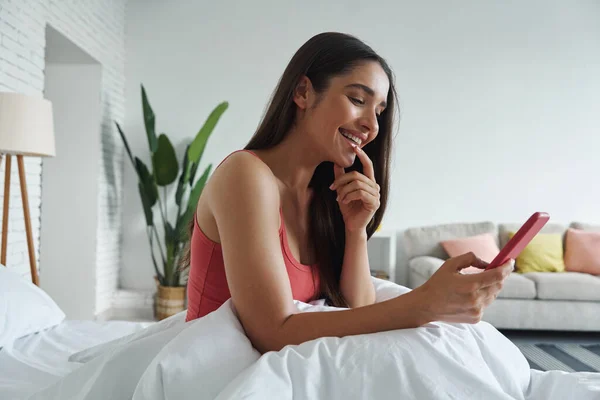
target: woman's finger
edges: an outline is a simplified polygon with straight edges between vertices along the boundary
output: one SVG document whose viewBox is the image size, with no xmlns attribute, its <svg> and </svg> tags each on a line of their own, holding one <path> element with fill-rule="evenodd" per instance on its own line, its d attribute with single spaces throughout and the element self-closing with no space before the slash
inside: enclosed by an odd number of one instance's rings
<svg viewBox="0 0 600 400">
<path fill-rule="evenodd" d="M 374 188 L 370 185 L 362 181 L 355 180 L 343 186 L 337 191 L 339 199 L 343 199 L 346 195 L 354 191 L 359 190 L 363 190 L 375 197 L 379 197 L 379 192 Z"/>
<path fill-rule="evenodd" d="M 511 271 L 506 268 L 501 268 L 499 267 L 476 274 L 464 275 L 466 279 L 475 285 L 480 289 L 495 285 L 496 284 L 503 281 L 510 273 Z"/>
<path fill-rule="evenodd" d="M 345 171 L 346 170 L 342 167 L 336 164 L 333 165 L 334 175 L 334 182 L 340 177 L 344 175 Z"/>
<path fill-rule="evenodd" d="M 351 182 L 356 180 L 364 182 L 372 187 L 378 191 L 379 191 L 379 185 L 375 182 L 370 179 L 366 176 L 357 171 L 350 171 L 352 172 L 345 173 L 337 177 L 336 178 L 330 187 L 331 190 L 335 190 Z"/>
<path fill-rule="evenodd" d="M 478 258 L 473 252 L 469 252 L 449 259 L 446 263 L 450 269 L 457 271 L 472 266 L 480 268 L 484 268 L 488 266 L 488 263 Z M 468 278 L 471 274 L 464 276 L 467 280 L 471 278 Z M 472 274 L 473 275 L 480 275 L 478 274 Z"/>
<path fill-rule="evenodd" d="M 366 205 L 368 209 L 377 209 L 379 206 L 379 199 L 375 196 L 363 190 L 356 190 L 349 193 L 342 198 L 340 196 L 340 200 L 342 204 L 347 204 L 353 201 L 357 201 L 357 200 L 361 201 Z"/>
<path fill-rule="evenodd" d="M 503 282 L 501 281 L 488 286 L 479 289 L 480 292 L 485 293 L 485 297 L 489 297 L 497 293 L 501 290 L 503 286 Z"/>
<path fill-rule="evenodd" d="M 374 170 L 372 162 L 365 152 L 359 146 L 355 146 L 354 149 L 361 163 L 362 163 L 363 169 L 364 174 L 370 179 L 374 181 L 375 181 L 374 172 Z"/>
</svg>

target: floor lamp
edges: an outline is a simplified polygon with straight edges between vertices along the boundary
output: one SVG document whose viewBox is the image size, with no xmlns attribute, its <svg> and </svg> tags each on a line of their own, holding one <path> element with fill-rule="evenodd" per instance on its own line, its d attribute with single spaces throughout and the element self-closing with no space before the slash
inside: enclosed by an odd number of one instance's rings
<svg viewBox="0 0 600 400">
<path fill-rule="evenodd" d="M 42 157 L 55 156 L 55 147 L 52 108 L 51 102 L 41 97 L 31 96 L 16 93 L 0 92 L 0 163 L 3 154 L 6 160 L 5 169 L 2 223 L 2 237 L 0 263 L 6 267 L 10 190 L 11 166 L 12 156 L 16 156 L 17 161 L 28 248 L 31 274 L 33 283 L 39 285 L 32 231 L 23 156 Z"/>
</svg>

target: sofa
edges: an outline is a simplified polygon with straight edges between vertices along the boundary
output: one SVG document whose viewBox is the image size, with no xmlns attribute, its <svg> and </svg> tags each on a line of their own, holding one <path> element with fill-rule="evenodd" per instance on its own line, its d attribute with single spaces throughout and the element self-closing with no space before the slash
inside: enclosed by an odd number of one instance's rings
<svg viewBox="0 0 600 400">
<path fill-rule="evenodd" d="M 498 329 L 581 331 L 600 331 L 600 276 L 576 272 L 535 272 L 525 273 L 513 272 L 506 280 L 502 289 L 497 298 L 484 312 L 482 320 L 490 323 Z M 415 288 L 423 284 L 449 257 L 440 243 L 445 240 L 468 237 L 490 232 L 501 249 L 509 240 L 509 232 L 518 230 L 521 224 L 498 224 L 488 221 L 470 223 L 455 223 L 409 228 L 403 234 L 404 249 L 408 263 L 408 284 L 410 288 Z M 555 223 L 547 223 L 539 233 L 562 234 L 563 252 L 567 226 Z M 567 227 L 600 232 L 600 226 L 573 222 Z"/>
</svg>

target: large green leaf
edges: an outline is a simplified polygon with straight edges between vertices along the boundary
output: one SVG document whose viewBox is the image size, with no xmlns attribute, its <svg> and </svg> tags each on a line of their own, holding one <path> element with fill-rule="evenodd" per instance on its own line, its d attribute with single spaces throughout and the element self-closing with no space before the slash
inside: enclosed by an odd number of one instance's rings
<svg viewBox="0 0 600 400">
<path fill-rule="evenodd" d="M 153 265 L 157 279 L 158 279 L 160 284 L 163 285 L 165 284 L 164 280 L 164 276 L 160 273 L 154 252 L 153 241 L 151 232 L 147 229 L 150 248 L 151 256 L 153 263 Z"/>
<path fill-rule="evenodd" d="M 198 201 L 209 175 L 212 168 L 212 164 L 210 164 L 205 170 L 203 174 L 196 183 L 190 194 L 187 205 L 186 210 L 182 216 L 177 223 L 177 233 L 180 237 L 184 237 L 185 232 L 185 228 L 195 212 Z"/>
<path fill-rule="evenodd" d="M 177 235 L 175 230 L 170 223 L 168 220 L 165 224 L 165 241 L 169 247 L 169 244 L 173 250 L 175 247 L 177 243 L 178 239 Z M 171 252 L 167 251 L 168 254 L 174 254 L 172 250 Z"/>
<path fill-rule="evenodd" d="M 158 190 L 153 177 L 150 173 L 147 167 L 139 158 L 135 157 L 135 161 L 136 169 L 140 183 L 141 183 L 150 207 L 154 206 L 158 199 Z"/>
<path fill-rule="evenodd" d="M 143 85 L 141 85 L 142 97 L 142 101 L 144 122 L 148 140 L 149 146 L 151 153 L 156 152 L 158 146 L 157 141 L 155 130 L 155 115 L 151 107 L 147 97 L 145 89 Z"/>
<path fill-rule="evenodd" d="M 202 155 L 206 146 L 206 144 L 210 136 L 221 116 L 228 107 L 228 102 L 221 102 L 211 113 L 200 130 L 199 131 L 191 144 L 188 152 L 188 156 L 191 163 L 199 164 Z"/>
<path fill-rule="evenodd" d="M 119 124 L 115 122 L 119 133 L 121 137 L 125 147 L 127 153 L 134 167 L 135 167 L 135 164 L 133 156 L 128 143 L 124 134 Z"/>
<path fill-rule="evenodd" d="M 179 172 L 177 159 L 176 156 L 175 151 L 168 137 L 163 132 L 158 138 L 158 144 L 157 151 L 152 154 L 152 158 L 155 178 L 158 186 L 166 186 L 175 181 Z"/>
<path fill-rule="evenodd" d="M 196 172 L 199 165 L 198 163 L 192 163 L 190 167 L 189 182 L 190 187 L 193 185 L 195 177 Z"/>
<path fill-rule="evenodd" d="M 183 195 L 185 191 L 185 183 L 188 179 L 189 171 L 188 152 L 189 146 L 188 144 L 184 153 L 184 157 L 182 163 L 182 173 L 181 173 L 176 192 L 176 196 L 175 198 L 177 206 L 180 206 Z"/>
<path fill-rule="evenodd" d="M 176 259 L 175 254 L 178 244 L 178 237 L 175 230 L 169 222 L 165 222 L 165 240 L 167 255 L 167 261 L 165 265 L 165 278 L 169 286 L 176 286 L 178 283 L 175 278 L 176 278 L 177 267 L 175 264 Z"/>
<path fill-rule="evenodd" d="M 147 195 L 146 191 L 142 182 L 138 182 L 138 187 L 144 211 L 147 226 L 152 226 L 153 224 L 153 218 L 152 205 L 151 205 Z"/>
<path fill-rule="evenodd" d="M 175 251 L 177 244 L 178 238 L 174 229 L 168 221 L 165 225 L 165 240 L 167 256 L 167 262 L 165 266 L 165 277 L 170 286 L 174 284 L 174 278 L 173 274 L 176 268 L 174 264 L 175 258 Z"/>
</svg>

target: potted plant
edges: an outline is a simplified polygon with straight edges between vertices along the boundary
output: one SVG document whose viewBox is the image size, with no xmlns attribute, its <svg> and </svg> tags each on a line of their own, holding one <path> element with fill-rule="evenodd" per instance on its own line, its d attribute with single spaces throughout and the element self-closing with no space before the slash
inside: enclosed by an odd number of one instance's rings
<svg viewBox="0 0 600 400">
<path fill-rule="evenodd" d="M 184 310 L 185 306 L 185 284 L 181 284 L 179 262 L 188 239 L 186 229 L 194 213 L 197 202 L 212 169 L 212 164 L 208 165 L 196 181 L 195 176 L 208 140 L 222 114 L 229 107 L 227 102 L 220 103 L 211 113 L 193 140 L 187 145 L 181 161 L 178 160 L 173 146 L 165 132 L 157 136 L 155 129 L 155 115 L 148 100 L 144 86 L 141 84 L 143 115 L 151 162 L 150 170 L 138 157 L 133 156 L 121 127 L 116 123 L 117 128 L 122 139 L 129 158 L 138 176 L 138 189 L 145 216 L 147 233 L 157 286 L 155 305 L 155 317 L 160 320 Z M 174 200 L 177 210 L 172 223 L 169 219 L 167 195 L 170 187 L 175 184 Z M 160 220 L 155 219 L 154 209 L 158 209 Z"/>
</svg>

